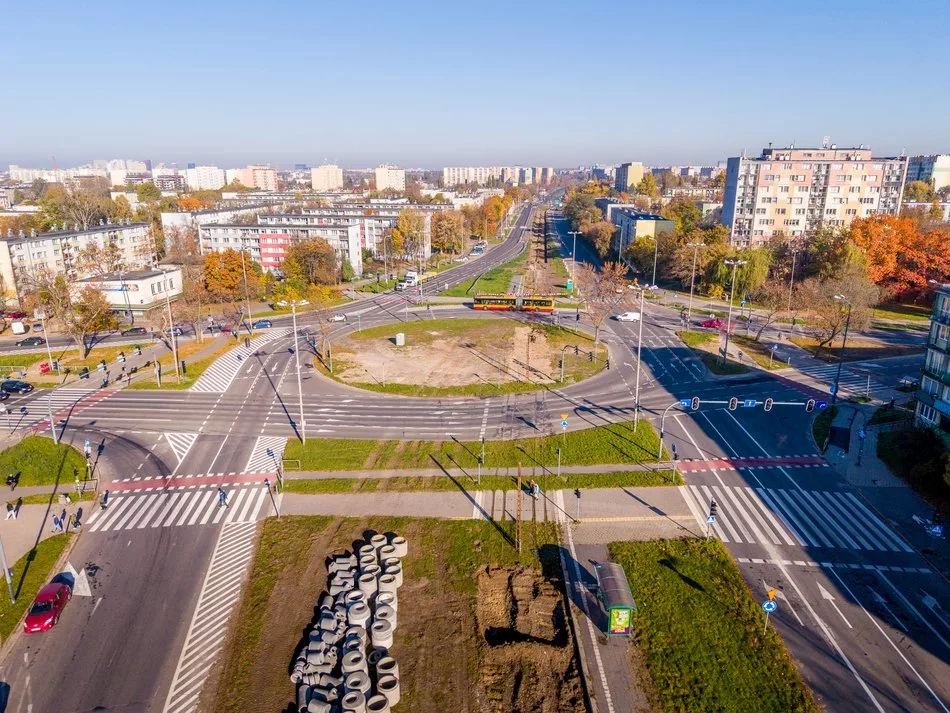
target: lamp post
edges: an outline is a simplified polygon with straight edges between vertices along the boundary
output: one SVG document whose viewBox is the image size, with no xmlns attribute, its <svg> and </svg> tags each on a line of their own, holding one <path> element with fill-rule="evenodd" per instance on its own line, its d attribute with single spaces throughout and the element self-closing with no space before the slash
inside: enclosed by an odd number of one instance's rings
<svg viewBox="0 0 950 713">
<path fill-rule="evenodd" d="M 644 301 L 645 291 L 643 286 L 639 287 L 640 295 L 640 315 L 638 331 L 637 352 L 637 360 L 635 382 L 635 431 L 638 425 L 640 406 L 639 398 L 640 390 L 641 357 L 642 335 L 642 331 L 644 319 L 645 299 Z"/>
<path fill-rule="evenodd" d="M 575 268 L 577 259 L 576 256 L 576 241 L 579 231 L 568 231 L 573 237 L 573 246 L 571 254 L 572 258 L 571 272 L 572 296 L 576 290 Z"/>
<path fill-rule="evenodd" d="M 44 340 L 46 343 L 50 368 L 52 369 L 54 362 L 52 358 L 51 349 L 49 342 L 49 336 L 46 329 L 46 313 L 44 309 L 34 310 L 34 316 L 41 320 L 44 336 Z M 58 361 L 56 363 L 56 369 L 57 373 L 60 373 L 60 369 Z"/>
<path fill-rule="evenodd" d="M 169 295 L 170 285 L 168 279 L 166 270 L 162 270 L 164 280 L 163 289 L 164 287 L 167 314 L 175 368 L 177 383 L 181 383 L 180 367 L 177 352 L 177 342 L 171 308 Z"/>
<path fill-rule="evenodd" d="M 245 299 L 245 303 L 247 318 L 245 326 L 249 335 L 251 332 L 250 320 L 251 316 L 249 302 L 249 292 L 246 268 L 245 259 L 245 251 L 243 248 L 241 252 L 242 264 L 242 269 L 244 285 Z"/>
<path fill-rule="evenodd" d="M 839 360 L 834 383 L 834 387 L 832 392 L 831 407 L 833 409 L 836 401 L 843 362 L 845 348 L 850 322 L 852 308 L 852 304 L 843 294 L 836 294 L 833 299 L 844 302 L 847 306 L 847 312 L 845 328 L 843 336 L 841 349 L 839 355 Z"/>
<path fill-rule="evenodd" d="M 296 318 L 296 312 L 297 300 L 291 301 L 293 325 L 294 337 L 294 351 L 297 375 L 300 421 L 300 432 L 302 443 L 306 442 L 304 413 L 303 408 L 301 379 L 300 372 L 297 325 Z"/>
<path fill-rule="evenodd" d="M 729 306 L 726 327 L 725 345 L 722 362 L 728 359 L 728 353 L 729 337 L 731 325 L 731 319 L 734 296 L 737 271 L 738 267 L 747 263 L 747 261 L 741 260 L 730 260 L 726 259 L 724 263 L 733 267 L 732 285 L 731 285 Z"/>
<path fill-rule="evenodd" d="M 793 250 L 792 255 L 792 263 L 791 268 L 789 288 L 788 307 L 788 311 L 791 312 L 792 308 L 792 304 L 793 286 L 795 266 L 797 251 Z"/>
<path fill-rule="evenodd" d="M 692 266 L 690 288 L 690 292 L 687 313 L 687 323 L 691 320 L 691 313 L 694 291 L 694 284 L 696 265 L 699 249 L 705 247 L 705 244 L 701 242 L 692 242 L 687 243 L 687 247 L 692 247 L 694 251 Z"/>
<path fill-rule="evenodd" d="M 658 254 L 658 241 L 657 237 L 653 236 L 644 236 L 653 240 L 655 244 L 654 258 L 653 265 L 653 272 L 652 276 L 651 285 L 655 287 L 656 285 L 657 262 Z"/>
</svg>

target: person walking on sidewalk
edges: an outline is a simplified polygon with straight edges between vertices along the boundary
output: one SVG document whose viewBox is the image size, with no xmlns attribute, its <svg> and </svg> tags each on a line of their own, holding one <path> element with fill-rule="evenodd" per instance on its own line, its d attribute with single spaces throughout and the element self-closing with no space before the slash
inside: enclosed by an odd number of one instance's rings
<svg viewBox="0 0 950 713">
<path fill-rule="evenodd" d="M 16 512 L 13 503 L 7 502 L 6 506 L 7 512 L 5 520 L 16 519 Z"/>
</svg>

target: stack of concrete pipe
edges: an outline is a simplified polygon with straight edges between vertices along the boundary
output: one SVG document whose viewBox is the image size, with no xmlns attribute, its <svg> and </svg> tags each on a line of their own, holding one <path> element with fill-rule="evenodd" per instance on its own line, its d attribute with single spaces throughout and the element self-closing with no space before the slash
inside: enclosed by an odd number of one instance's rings
<svg viewBox="0 0 950 713">
<path fill-rule="evenodd" d="M 328 567 L 328 588 L 319 596 L 317 621 L 309 632 L 307 645 L 296 658 L 290 678 L 297 687 L 297 707 L 300 713 L 388 713 L 400 700 L 399 666 L 389 652 L 398 618 L 398 590 L 403 582 L 402 559 L 409 552 L 406 538 L 395 535 L 387 536 L 376 534 L 354 554 L 348 553 L 331 557 Z"/>
</svg>

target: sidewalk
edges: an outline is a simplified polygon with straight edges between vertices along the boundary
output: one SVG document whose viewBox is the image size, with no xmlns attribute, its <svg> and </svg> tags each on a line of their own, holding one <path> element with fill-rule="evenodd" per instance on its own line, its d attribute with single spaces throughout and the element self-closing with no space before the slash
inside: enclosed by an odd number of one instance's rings
<svg viewBox="0 0 950 713">
<path fill-rule="evenodd" d="M 441 468 L 423 468 L 325 471 L 285 471 L 282 476 L 288 480 L 331 479 L 383 479 L 401 477 L 434 477 L 475 478 L 479 474 L 476 468 L 467 469 L 458 467 L 445 469 Z M 672 468 L 672 462 L 634 464 L 605 464 L 595 465 L 561 466 L 560 470 L 561 474 L 613 473 L 618 472 L 668 470 Z M 556 475 L 557 467 L 554 463 L 541 465 L 523 464 L 521 468 L 523 478 L 530 478 L 532 473 L 544 475 Z M 517 477 L 517 466 L 489 468 L 485 467 L 481 468 L 481 476 Z"/>
</svg>

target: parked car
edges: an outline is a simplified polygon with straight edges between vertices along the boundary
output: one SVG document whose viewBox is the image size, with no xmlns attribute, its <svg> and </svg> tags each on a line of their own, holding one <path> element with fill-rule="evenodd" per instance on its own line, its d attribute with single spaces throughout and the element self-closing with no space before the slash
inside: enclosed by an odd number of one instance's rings
<svg viewBox="0 0 950 713">
<path fill-rule="evenodd" d="M 166 335 L 183 336 L 184 332 L 182 328 L 178 326 L 173 327 L 173 328 L 165 330 Z"/>
<path fill-rule="evenodd" d="M 272 328 L 272 321 L 268 319 L 261 319 L 253 322 L 252 327 L 253 329 L 257 329 Z"/>
<path fill-rule="evenodd" d="M 15 344 L 17 346 L 41 346 L 46 344 L 46 340 L 42 337 L 32 336 L 16 341 Z"/>
<path fill-rule="evenodd" d="M 724 322 L 718 318 L 712 318 L 701 322 L 699 326 L 703 328 L 720 329 L 724 326 Z"/>
<path fill-rule="evenodd" d="M 18 380 L 6 380 L 0 383 L 0 390 L 1 390 L 7 393 L 16 393 L 23 394 L 28 393 L 34 390 L 34 387 L 30 384 L 26 382 Z"/>
<path fill-rule="evenodd" d="M 329 317 L 328 322 L 347 322 L 347 316 L 341 313 L 337 313 Z"/>
<path fill-rule="evenodd" d="M 640 312 L 634 311 L 629 311 L 616 315 L 615 319 L 622 322 L 629 322 L 638 321 L 642 318 Z"/>
<path fill-rule="evenodd" d="M 36 322 L 31 325 L 31 330 L 35 332 L 43 332 L 44 328 L 42 322 Z"/>
<path fill-rule="evenodd" d="M 16 311 L 10 312 L 4 314 L 5 319 L 14 320 L 22 319 L 27 317 L 27 313 L 20 311 Z"/>
<path fill-rule="evenodd" d="M 72 594 L 71 588 L 63 583 L 50 583 L 41 588 L 34 599 L 24 621 L 24 633 L 31 633 L 49 631 L 59 620 L 60 616 Z"/>
<path fill-rule="evenodd" d="M 121 336 L 143 335 L 148 333 L 148 330 L 144 327 L 133 327 L 126 329 L 121 332 Z"/>
</svg>

